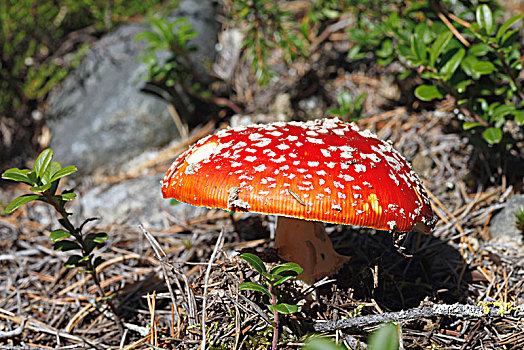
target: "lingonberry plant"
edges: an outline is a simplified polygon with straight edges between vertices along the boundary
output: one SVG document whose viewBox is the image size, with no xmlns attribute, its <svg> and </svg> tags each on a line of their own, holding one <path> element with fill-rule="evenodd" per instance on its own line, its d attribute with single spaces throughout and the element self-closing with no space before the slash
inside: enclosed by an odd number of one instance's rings
<svg viewBox="0 0 524 350">
<path fill-rule="evenodd" d="M 239 256 L 259 273 L 263 283 L 249 282 L 245 282 L 239 285 L 239 290 L 251 290 L 263 293 L 268 297 L 268 301 L 267 306 L 273 314 L 273 334 L 272 349 L 276 350 L 279 336 L 279 314 L 290 314 L 298 311 L 298 306 L 280 302 L 280 295 L 277 287 L 301 274 L 303 270 L 298 264 L 290 262 L 277 265 L 272 268 L 268 271 L 260 258 L 254 254 L 248 253 L 244 253 Z"/>
<path fill-rule="evenodd" d="M 115 308 L 111 300 L 107 298 L 96 272 L 96 268 L 102 261 L 101 257 L 94 257 L 95 249 L 106 241 L 109 236 L 104 232 L 92 232 L 87 234 L 83 232 L 85 224 L 97 218 L 88 218 L 77 228 L 68 218 L 73 214 L 66 210 L 66 204 L 77 196 L 72 190 L 66 190 L 59 192 L 59 184 L 61 179 L 77 171 L 75 166 L 62 167 L 58 162 L 52 160 L 54 152 L 50 149 L 45 149 L 40 153 L 35 162 L 32 170 L 12 168 L 2 173 L 2 179 L 14 181 L 28 185 L 32 193 L 19 196 L 10 202 L 4 210 L 8 215 L 23 205 L 33 201 L 40 201 L 48 204 L 53 207 L 60 217 L 58 221 L 62 227 L 51 232 L 50 237 L 55 249 L 59 251 L 73 251 L 77 252 L 69 257 L 64 266 L 71 268 L 80 268 L 82 272 L 90 274 L 101 298 L 105 300 L 115 316 L 117 323 L 121 331 L 123 330 L 120 320 L 116 315 Z"/>
</svg>

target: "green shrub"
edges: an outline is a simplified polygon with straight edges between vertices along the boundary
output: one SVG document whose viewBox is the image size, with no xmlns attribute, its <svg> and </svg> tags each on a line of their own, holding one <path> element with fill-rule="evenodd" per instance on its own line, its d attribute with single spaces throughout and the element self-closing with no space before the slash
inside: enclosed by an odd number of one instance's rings
<svg viewBox="0 0 524 350">
<path fill-rule="evenodd" d="M 415 96 L 422 101 L 441 100 L 449 96 L 454 100 L 463 128 L 480 135 L 489 144 L 518 142 L 508 133 L 504 134 L 504 126 L 510 121 L 521 127 L 524 123 L 524 111 L 522 107 L 524 96 L 522 84 L 517 78 L 522 66 L 523 47 L 518 38 L 518 28 L 511 28 L 522 19 L 522 15 L 515 16 L 503 23 L 497 24 L 494 19 L 499 17 L 496 2 L 490 0 L 475 8 L 466 1 L 460 1 L 453 8 L 449 1 L 433 2 L 419 1 L 405 5 L 388 3 L 375 7 L 369 7 L 359 13 L 356 27 L 349 30 L 349 39 L 356 44 L 349 53 L 351 58 L 362 58 L 371 55 L 383 66 L 394 61 L 402 63 L 407 69 L 400 75 L 401 79 L 417 77 L 425 82 L 414 89 Z M 454 9 L 457 13 L 445 11 Z"/>
</svg>

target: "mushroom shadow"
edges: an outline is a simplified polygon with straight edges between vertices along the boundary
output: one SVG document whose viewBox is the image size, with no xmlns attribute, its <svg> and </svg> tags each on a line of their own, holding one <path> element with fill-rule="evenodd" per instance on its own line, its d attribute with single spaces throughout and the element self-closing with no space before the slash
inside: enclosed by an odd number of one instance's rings
<svg viewBox="0 0 524 350">
<path fill-rule="evenodd" d="M 352 297 L 357 300 L 369 301 L 373 299 L 382 307 L 388 310 L 399 310 L 419 306 L 428 296 L 431 301 L 449 303 L 460 302 L 468 296 L 468 286 L 472 279 L 469 268 L 459 252 L 445 241 L 433 236 L 420 233 L 410 233 L 401 245 L 405 248 L 404 255 L 398 252 L 393 243 L 392 233 L 369 229 L 355 228 L 348 226 L 339 226 L 328 228 L 332 233 L 334 244 L 340 254 L 351 256 L 351 260 L 342 268 L 336 276 L 338 289 L 353 289 Z"/>
</svg>

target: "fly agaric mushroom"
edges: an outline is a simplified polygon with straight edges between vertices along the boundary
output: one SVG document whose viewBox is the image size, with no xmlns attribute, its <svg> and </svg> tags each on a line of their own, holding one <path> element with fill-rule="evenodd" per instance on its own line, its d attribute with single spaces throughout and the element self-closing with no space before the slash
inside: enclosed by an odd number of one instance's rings
<svg viewBox="0 0 524 350">
<path fill-rule="evenodd" d="M 162 189 L 163 196 L 194 205 L 244 212 L 253 212 L 278 215 L 274 247 L 282 259 L 298 263 L 305 269 L 300 279 L 309 282 L 336 272 L 348 258 L 335 252 L 322 222 L 354 225 L 398 232 L 420 231 L 428 233 L 434 225 L 435 221 L 428 197 L 417 176 L 403 157 L 387 142 L 381 141 L 369 131 L 360 131 L 356 124 L 342 122 L 335 118 L 304 122 L 262 124 L 223 130 L 200 140 L 174 161 L 163 180 Z"/>
</svg>

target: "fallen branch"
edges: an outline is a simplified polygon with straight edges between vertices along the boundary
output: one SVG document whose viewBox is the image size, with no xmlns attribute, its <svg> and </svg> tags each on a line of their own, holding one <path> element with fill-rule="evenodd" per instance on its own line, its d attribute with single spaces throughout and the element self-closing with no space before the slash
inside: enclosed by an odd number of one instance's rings
<svg viewBox="0 0 524 350">
<path fill-rule="evenodd" d="M 355 317 L 336 321 L 318 322 L 313 325 L 314 332 L 326 332 L 354 327 L 362 327 L 387 322 L 404 322 L 411 321 L 422 318 L 426 318 L 440 316 L 447 316 L 465 318 L 498 317 L 503 316 L 524 317 L 524 305 L 512 308 L 511 311 L 502 312 L 498 307 L 493 307 L 469 305 L 464 305 L 457 303 L 452 305 L 442 304 L 437 304 L 430 306 L 380 314 Z"/>
</svg>

